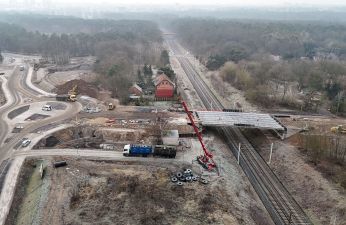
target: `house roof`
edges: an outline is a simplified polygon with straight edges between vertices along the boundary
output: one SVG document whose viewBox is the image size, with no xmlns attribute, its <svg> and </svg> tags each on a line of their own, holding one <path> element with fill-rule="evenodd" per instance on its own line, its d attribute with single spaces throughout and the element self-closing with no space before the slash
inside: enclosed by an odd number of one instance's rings
<svg viewBox="0 0 346 225">
<path fill-rule="evenodd" d="M 133 87 L 140 91 L 141 92 L 143 92 L 141 87 L 139 86 L 135 83 L 136 84 L 133 84 L 132 88 Z"/>
<path fill-rule="evenodd" d="M 155 86 L 156 86 L 160 83 L 165 80 L 172 84 L 174 86 L 176 85 L 171 81 L 167 75 L 163 74 L 160 74 L 162 75 L 157 76 L 154 81 Z"/>
</svg>

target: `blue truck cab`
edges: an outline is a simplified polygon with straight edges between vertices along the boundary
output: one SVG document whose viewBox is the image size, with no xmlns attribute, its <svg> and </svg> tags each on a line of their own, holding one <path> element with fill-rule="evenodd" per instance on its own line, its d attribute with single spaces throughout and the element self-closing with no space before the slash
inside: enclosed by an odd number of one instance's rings
<svg viewBox="0 0 346 225">
<path fill-rule="evenodd" d="M 149 155 L 152 154 L 153 150 L 152 146 L 142 145 L 138 145 L 128 144 L 124 146 L 123 153 L 124 156 L 144 156 L 144 157 Z"/>
</svg>

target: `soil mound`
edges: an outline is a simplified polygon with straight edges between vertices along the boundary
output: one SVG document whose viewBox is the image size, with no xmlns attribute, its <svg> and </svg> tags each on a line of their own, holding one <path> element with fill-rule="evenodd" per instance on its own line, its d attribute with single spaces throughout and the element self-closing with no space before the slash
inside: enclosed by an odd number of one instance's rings
<svg viewBox="0 0 346 225">
<path fill-rule="evenodd" d="M 60 95 L 61 94 L 66 94 L 76 85 L 78 86 L 77 90 L 79 95 L 86 95 L 93 98 L 97 98 L 98 89 L 97 88 L 94 84 L 89 83 L 83 80 L 81 80 L 75 79 L 77 80 L 73 80 L 69 81 L 62 85 L 57 86 L 55 90 L 56 93 Z"/>
</svg>

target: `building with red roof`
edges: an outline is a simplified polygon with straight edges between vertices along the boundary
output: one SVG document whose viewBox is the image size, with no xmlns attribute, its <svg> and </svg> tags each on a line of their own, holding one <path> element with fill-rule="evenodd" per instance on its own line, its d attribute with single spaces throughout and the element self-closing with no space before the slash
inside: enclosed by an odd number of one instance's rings
<svg viewBox="0 0 346 225">
<path fill-rule="evenodd" d="M 155 89 L 155 97 L 158 98 L 171 98 L 174 96 L 175 84 L 170 80 L 168 76 L 164 74 L 161 74 L 157 76 L 154 81 Z"/>
<path fill-rule="evenodd" d="M 137 96 L 141 96 L 143 95 L 143 91 L 141 87 L 140 88 L 137 84 L 133 84 L 129 89 L 130 96 L 131 95 Z"/>
</svg>

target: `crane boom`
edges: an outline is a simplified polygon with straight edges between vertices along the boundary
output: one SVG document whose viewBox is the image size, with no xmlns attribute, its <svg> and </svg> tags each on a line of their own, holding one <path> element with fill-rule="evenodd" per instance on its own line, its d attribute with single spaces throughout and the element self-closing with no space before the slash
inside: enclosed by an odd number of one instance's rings
<svg viewBox="0 0 346 225">
<path fill-rule="evenodd" d="M 213 162 L 213 157 L 212 153 L 208 151 L 203 141 L 202 136 L 197 127 L 194 121 L 191 113 L 188 108 L 186 103 L 182 100 L 181 101 L 181 102 L 185 111 L 186 112 L 194 130 L 202 147 L 204 154 L 205 155 L 198 156 L 197 159 L 199 163 L 209 170 L 210 170 L 216 167 L 216 165 L 214 161 Z"/>
</svg>

